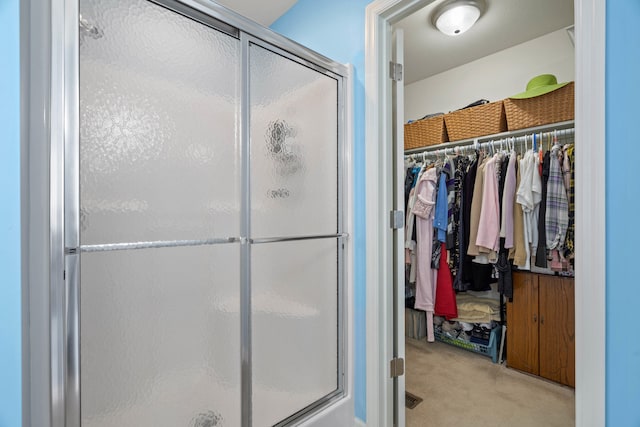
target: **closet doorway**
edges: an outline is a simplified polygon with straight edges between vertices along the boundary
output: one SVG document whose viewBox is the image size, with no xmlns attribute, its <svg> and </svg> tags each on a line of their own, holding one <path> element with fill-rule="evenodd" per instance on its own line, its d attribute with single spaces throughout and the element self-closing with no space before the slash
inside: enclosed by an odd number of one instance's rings
<svg viewBox="0 0 640 427">
<path fill-rule="evenodd" d="M 445 35 L 428 23 L 444 3 L 437 0 L 393 25 L 394 32 L 403 31 L 403 79 L 393 87 L 404 86 L 404 109 L 396 105 L 396 112 L 404 111 L 404 140 L 403 172 L 405 225 L 405 292 L 405 391 L 425 401 L 405 413 L 407 426 L 484 424 L 511 425 L 520 420 L 520 425 L 574 426 L 574 289 L 572 252 L 560 249 L 565 267 L 547 262 L 544 218 L 548 200 L 536 200 L 545 194 L 540 172 L 534 185 L 533 171 L 543 164 L 538 158 L 545 153 L 558 167 L 557 154 L 551 159 L 551 146 L 573 148 L 573 84 L 567 84 L 546 98 L 554 97 L 557 111 L 547 126 L 536 126 L 543 118 L 514 116 L 520 104 L 502 100 L 524 91 L 528 81 L 536 75 L 552 73 L 559 82 L 574 82 L 573 0 L 545 1 L 514 0 L 506 2 L 478 2 L 485 7 L 479 20 L 468 31 L 456 36 Z M 419 199 L 435 200 L 435 220 L 420 218 Z M 491 176 L 496 177 L 499 212 L 495 212 L 487 196 Z M 494 230 L 506 235 L 507 224 L 515 220 L 514 229 L 504 240 L 489 237 Z M 514 209 L 521 211 L 529 199 L 532 211 L 520 223 Z M 514 369 L 556 381 L 558 385 L 523 375 Z M 451 412 L 451 400 L 455 397 L 462 405 Z M 528 233 L 519 244 L 517 237 L 526 225 Z M 488 245 L 496 254 L 482 254 Z M 437 266 L 429 261 L 440 253 Z M 502 217 L 506 219 L 501 231 L 498 226 Z M 529 109 L 536 99 L 525 100 Z M 555 279 L 555 273 L 569 276 Z M 550 214 L 548 223 L 558 217 Z M 474 223 L 473 212 L 480 212 Z M 572 174 L 569 159 L 567 173 Z M 522 176 L 517 187 L 516 175 Z"/>
<path fill-rule="evenodd" d="M 597 177 L 589 176 L 578 168 L 576 172 L 576 223 L 577 227 L 576 288 L 576 425 L 603 418 L 604 350 L 604 311 L 603 302 L 604 286 L 603 255 L 600 248 L 594 253 L 586 249 L 604 241 L 604 233 L 589 237 L 587 243 L 579 237 L 587 230 L 581 224 L 600 224 L 599 230 L 604 230 L 603 199 L 603 126 L 604 116 L 602 108 L 589 106 L 602 101 L 604 58 L 602 54 L 604 23 L 594 2 L 576 1 L 576 87 L 576 143 L 577 162 L 601 167 Z M 403 390 L 406 378 L 384 379 L 388 374 L 388 360 L 396 360 L 403 357 L 404 346 L 389 336 L 394 334 L 387 325 L 393 325 L 396 332 L 402 331 L 404 323 L 393 315 L 390 307 L 393 303 L 404 299 L 404 292 L 389 290 L 389 282 L 403 283 L 404 273 L 394 278 L 392 258 L 399 253 L 391 251 L 393 235 L 388 229 L 388 212 L 395 209 L 384 201 L 392 199 L 394 190 L 403 191 L 390 183 L 393 170 L 392 153 L 402 153 L 402 148 L 392 147 L 392 103 L 384 103 L 392 94 L 392 84 L 387 81 L 391 52 L 386 46 L 391 44 L 391 26 L 431 2 L 376 2 L 369 7 L 367 15 L 368 34 L 375 40 L 382 34 L 380 44 L 371 43 L 367 52 L 367 66 L 375 70 L 367 84 L 368 110 L 367 114 L 368 146 L 374 148 L 367 153 L 368 179 L 382 191 L 378 197 L 369 186 L 367 194 L 370 206 L 380 206 L 379 210 L 368 217 L 368 236 L 377 236 L 372 253 L 368 252 L 368 260 L 378 260 L 378 270 L 367 277 L 369 288 L 378 291 L 376 295 L 368 295 L 368 328 L 378 327 L 383 332 L 378 340 L 370 340 L 372 333 L 368 333 L 368 353 L 377 355 L 368 359 L 368 422 L 381 425 L 390 422 L 403 425 L 404 396 L 394 392 Z M 377 396 L 389 403 L 380 409 L 371 406 Z M 583 188 L 593 184 L 595 189 L 588 198 Z M 387 310 L 375 311 L 375 304 L 388 304 Z M 599 297 L 593 298 L 582 292 L 587 287 Z M 594 326 L 596 333 L 582 334 L 587 326 Z M 525 85 L 528 79 L 543 72 L 533 72 L 519 84 Z M 590 89 L 586 90 L 581 82 L 589 81 Z M 583 314 L 588 310 L 595 315 L 588 318 Z M 377 385 L 381 391 L 372 396 Z M 393 342 L 396 346 L 386 346 L 385 342 Z M 510 92 L 524 91 L 524 87 Z M 379 282 L 373 275 L 381 277 Z"/>
</svg>

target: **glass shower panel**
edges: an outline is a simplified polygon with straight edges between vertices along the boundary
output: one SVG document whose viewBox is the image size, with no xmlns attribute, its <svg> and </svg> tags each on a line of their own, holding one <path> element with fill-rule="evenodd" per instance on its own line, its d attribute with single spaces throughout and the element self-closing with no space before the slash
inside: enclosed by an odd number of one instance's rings
<svg viewBox="0 0 640 427">
<path fill-rule="evenodd" d="M 338 243 L 337 238 L 288 242 L 259 244 L 252 247 L 252 350 L 253 372 L 253 420 L 256 427 L 272 425 L 290 416 L 338 388 Z"/>
<path fill-rule="evenodd" d="M 81 245 L 144 241 L 201 239 L 239 235 L 239 121 L 240 41 L 235 38 L 145 0 L 80 0 L 80 203 Z"/>
<path fill-rule="evenodd" d="M 337 234 L 338 190 L 338 126 L 338 83 L 335 79 L 254 44 L 250 44 L 250 93 L 251 175 L 251 223 L 252 237 L 314 235 Z"/>
<path fill-rule="evenodd" d="M 85 253 L 81 254 L 81 333 L 80 337 L 82 404 L 82 427 L 158 426 L 240 426 L 240 395 L 239 244 L 223 245 Z"/>
</svg>

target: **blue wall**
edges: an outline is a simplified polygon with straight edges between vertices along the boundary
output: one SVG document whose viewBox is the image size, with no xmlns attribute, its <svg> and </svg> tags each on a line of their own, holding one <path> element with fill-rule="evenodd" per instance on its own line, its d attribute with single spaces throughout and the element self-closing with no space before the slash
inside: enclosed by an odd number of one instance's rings
<svg viewBox="0 0 640 427">
<path fill-rule="evenodd" d="M 19 24 L 19 0 L 0 0 L 0 185 L 2 189 L 0 193 L 0 389 L 0 427 L 17 427 L 21 425 L 21 320 L 20 201 L 20 129 Z"/>
<path fill-rule="evenodd" d="M 607 180 L 606 186 L 607 242 L 607 292 L 606 399 L 607 425 L 617 427 L 640 427 L 640 412 L 637 407 L 640 400 L 640 340 L 635 336 L 637 311 L 635 305 L 636 279 L 630 267 L 637 263 L 636 246 L 640 239 L 640 228 L 634 220 L 640 210 L 640 180 L 637 174 L 637 165 L 640 161 L 640 132 L 632 126 L 640 113 L 640 34 L 640 2 L 636 0 L 608 0 L 607 5 L 606 60 Z M 297 4 L 273 25 L 273 29 L 333 59 L 354 64 L 356 68 L 356 138 L 355 169 L 356 191 L 356 257 L 356 416 L 365 419 L 365 285 L 364 262 L 364 181 L 364 106 L 363 102 L 364 50 L 364 19 L 367 0 L 327 0 L 323 1 L 299 0 Z"/>
<path fill-rule="evenodd" d="M 355 325 L 355 413 L 357 417 L 364 420 L 366 416 L 366 407 L 365 306 L 366 302 L 365 285 L 365 236 L 364 133 L 364 49 L 365 9 L 370 0 L 299 0 L 288 12 L 270 27 L 276 31 L 340 63 L 352 63 L 355 69 L 354 118 L 354 158 L 355 228 L 354 232 L 355 250 Z"/>
<path fill-rule="evenodd" d="M 637 218 L 640 211 L 640 181 L 638 173 L 638 163 L 640 159 L 640 133 L 636 125 L 640 111 L 640 23 L 640 2 L 636 0 L 608 0 L 607 4 L 606 71 L 606 205 L 607 225 L 606 230 L 607 248 L 606 277 L 606 324 L 606 391 L 607 425 L 618 427 L 640 427 L 640 338 L 626 332 L 638 326 L 636 296 L 639 290 L 635 269 L 639 259 L 635 250 L 640 239 L 640 229 L 637 225 Z"/>
</svg>

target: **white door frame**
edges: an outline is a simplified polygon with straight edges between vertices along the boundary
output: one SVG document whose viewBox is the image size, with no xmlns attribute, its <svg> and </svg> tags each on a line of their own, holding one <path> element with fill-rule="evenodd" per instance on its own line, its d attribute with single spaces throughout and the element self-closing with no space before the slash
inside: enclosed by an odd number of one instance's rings
<svg viewBox="0 0 640 427">
<path fill-rule="evenodd" d="M 581 213 L 576 219 L 576 284 L 575 290 L 576 338 L 576 427 L 605 425 L 605 233 L 605 2 L 594 0 L 575 0 L 576 56 L 576 138 L 578 146 L 576 153 L 576 210 Z M 434 0 L 375 0 L 366 9 L 365 90 L 366 107 L 365 124 L 367 267 L 366 325 L 367 413 L 367 426 L 388 426 L 393 415 L 392 400 L 392 382 L 389 377 L 390 350 L 393 337 L 392 301 L 389 284 L 392 279 L 392 234 L 388 224 L 392 198 L 390 144 L 392 140 L 390 92 L 391 83 L 387 74 L 391 53 L 390 26 Z"/>
</svg>

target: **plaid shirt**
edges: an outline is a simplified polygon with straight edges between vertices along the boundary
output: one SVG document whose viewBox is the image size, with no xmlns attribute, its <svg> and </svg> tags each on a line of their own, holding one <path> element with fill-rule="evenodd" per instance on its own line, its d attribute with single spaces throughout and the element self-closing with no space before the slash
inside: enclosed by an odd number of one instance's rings
<svg viewBox="0 0 640 427">
<path fill-rule="evenodd" d="M 566 148 L 565 152 L 569 162 L 569 175 L 570 173 L 569 185 L 567 189 L 568 203 L 568 225 L 565 242 L 565 252 L 564 256 L 567 258 L 573 258 L 575 249 L 575 160 L 574 145 L 570 145 Z"/>
<path fill-rule="evenodd" d="M 563 154 L 561 148 L 556 146 L 552 150 L 550 158 L 550 167 L 549 178 L 547 186 L 547 196 L 545 220 L 546 224 L 546 237 L 547 249 L 552 250 L 554 249 L 561 250 L 563 247 L 568 226 L 569 218 L 568 200 L 559 157 Z"/>
</svg>

